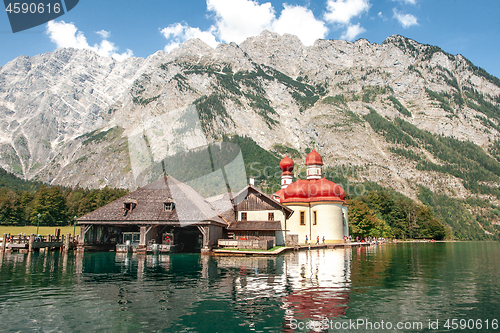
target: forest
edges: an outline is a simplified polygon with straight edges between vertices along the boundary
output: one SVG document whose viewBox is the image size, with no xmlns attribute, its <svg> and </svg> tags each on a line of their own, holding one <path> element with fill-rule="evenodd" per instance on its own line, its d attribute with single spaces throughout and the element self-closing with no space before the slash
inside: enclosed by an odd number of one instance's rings
<svg viewBox="0 0 500 333">
<path fill-rule="evenodd" d="M 77 218 L 102 206 L 128 193 L 128 190 L 118 189 L 114 189 L 106 187 L 102 189 L 65 188 L 57 186 L 49 186 L 35 182 L 25 181 L 18 178 L 0 169 L 0 224 L 17 226 L 32 225 L 59 226 L 70 225 L 74 224 Z"/>
</svg>

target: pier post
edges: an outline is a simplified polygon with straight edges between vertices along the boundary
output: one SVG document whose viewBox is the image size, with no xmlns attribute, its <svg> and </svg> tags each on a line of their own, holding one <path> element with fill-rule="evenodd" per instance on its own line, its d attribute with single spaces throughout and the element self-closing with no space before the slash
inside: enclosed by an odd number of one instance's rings
<svg viewBox="0 0 500 333">
<path fill-rule="evenodd" d="M 68 252 L 69 251 L 70 241 L 70 233 L 67 233 L 65 237 L 64 238 L 64 252 Z"/>
<path fill-rule="evenodd" d="M 1 250 L 3 254 L 5 251 L 7 239 L 7 235 L 5 232 L 3 235 L 2 247 Z"/>
<path fill-rule="evenodd" d="M 35 235 L 33 234 L 31 234 L 29 238 L 29 244 L 28 251 L 30 254 L 33 250 L 33 247 Z"/>
<path fill-rule="evenodd" d="M 147 250 L 146 239 L 147 231 L 147 227 L 145 226 L 140 226 L 140 235 L 139 244 L 137 249 L 137 253 L 145 254 Z"/>
</svg>

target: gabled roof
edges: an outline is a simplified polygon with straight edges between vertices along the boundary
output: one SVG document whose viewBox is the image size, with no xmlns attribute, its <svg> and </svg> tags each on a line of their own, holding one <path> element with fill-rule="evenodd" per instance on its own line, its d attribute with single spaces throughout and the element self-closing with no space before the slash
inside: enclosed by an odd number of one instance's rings
<svg viewBox="0 0 500 333">
<path fill-rule="evenodd" d="M 235 212 L 233 208 L 233 203 L 231 199 L 234 194 L 227 192 L 222 194 L 210 197 L 206 199 L 223 218 L 225 221 L 230 222 L 235 220 Z"/>
<path fill-rule="evenodd" d="M 215 208 L 218 211 L 223 215 L 226 220 L 231 221 L 235 221 L 234 214 L 234 207 L 237 206 L 248 197 L 249 194 L 252 194 L 259 198 L 273 208 L 273 209 L 283 211 L 287 220 L 291 215 L 295 212 L 290 208 L 273 199 L 268 195 L 262 192 L 252 185 L 248 185 L 237 193 L 227 193 L 220 195 L 208 198 L 207 199 Z M 231 195 L 233 200 L 231 201 Z"/>
<path fill-rule="evenodd" d="M 254 194 L 269 205 L 273 207 L 274 209 L 283 211 L 285 214 L 285 218 L 287 219 L 294 213 L 293 209 L 283 205 L 275 200 L 270 196 L 261 191 L 252 185 L 249 185 L 243 189 L 234 196 L 234 201 L 236 205 L 237 205 L 248 197 L 249 194 Z"/>
<path fill-rule="evenodd" d="M 222 219 L 217 211 L 201 195 L 188 185 L 178 180 L 171 176 L 165 176 L 152 183 L 144 187 L 138 189 L 94 211 L 89 213 L 78 219 L 79 224 L 99 223 L 112 224 L 172 224 L 176 222 L 182 226 L 183 223 L 208 224 L 216 224 L 227 227 L 227 223 Z M 172 201 L 176 207 L 170 211 L 165 211 L 164 204 Z M 125 213 L 125 203 L 132 203 L 136 203 L 135 207 Z"/>
</svg>

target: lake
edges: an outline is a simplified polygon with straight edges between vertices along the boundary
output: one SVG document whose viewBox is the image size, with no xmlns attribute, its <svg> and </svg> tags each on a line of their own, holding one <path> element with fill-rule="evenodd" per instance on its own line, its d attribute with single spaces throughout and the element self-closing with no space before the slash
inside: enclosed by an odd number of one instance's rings
<svg viewBox="0 0 500 333">
<path fill-rule="evenodd" d="M 348 249 L 325 249 L 287 253 L 277 257 L 215 257 L 196 254 L 180 254 L 139 256 L 130 254 L 104 253 L 63 253 L 57 252 L 25 254 L 7 253 L 0 257 L 0 331 L 27 332 L 260 332 L 391 331 L 395 332 L 432 331 L 500 331 L 500 242 L 458 242 L 454 243 L 419 243 L 391 244 Z"/>
</svg>

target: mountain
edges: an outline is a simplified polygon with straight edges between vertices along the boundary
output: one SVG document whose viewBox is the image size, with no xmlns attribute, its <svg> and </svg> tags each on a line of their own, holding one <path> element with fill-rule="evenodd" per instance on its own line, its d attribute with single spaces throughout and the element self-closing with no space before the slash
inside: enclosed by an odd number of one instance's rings
<svg viewBox="0 0 500 333">
<path fill-rule="evenodd" d="M 500 81 L 462 56 L 449 54 L 439 48 L 396 35 L 389 37 L 380 45 L 361 39 L 353 43 L 339 40 L 319 40 L 309 47 L 304 46 L 296 36 L 264 32 L 239 44 L 220 44 L 215 50 L 197 39 L 190 40 L 168 54 L 159 51 L 146 59 L 131 58 L 121 62 L 99 56 L 88 50 L 64 49 L 32 57 L 18 57 L 0 69 L 0 166 L 24 178 L 65 186 L 98 187 L 110 186 L 133 188 L 143 185 L 153 175 L 165 168 L 165 158 L 219 141 L 234 134 L 250 137 L 261 147 L 278 155 L 291 152 L 300 172 L 305 149 L 314 146 L 324 157 L 330 178 L 339 177 L 359 186 L 351 189 L 361 191 L 363 182 L 375 182 L 417 200 L 438 207 L 443 200 L 453 200 L 463 214 L 471 214 L 474 226 L 489 234 L 498 234 L 500 195 Z M 253 171 L 246 164 L 248 176 Z"/>
</svg>

